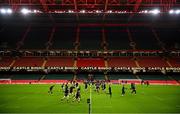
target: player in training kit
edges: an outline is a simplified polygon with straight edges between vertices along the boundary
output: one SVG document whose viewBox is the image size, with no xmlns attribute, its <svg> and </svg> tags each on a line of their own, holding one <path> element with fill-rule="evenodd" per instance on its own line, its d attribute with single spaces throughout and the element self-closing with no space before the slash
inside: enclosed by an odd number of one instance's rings
<svg viewBox="0 0 180 114">
<path fill-rule="evenodd" d="M 73 95 L 73 91 L 75 87 L 74 86 L 73 84 L 72 84 L 69 90 L 70 95 Z"/>
<path fill-rule="evenodd" d="M 109 85 L 109 92 L 110 97 L 111 99 L 112 95 L 111 85 Z"/>
<path fill-rule="evenodd" d="M 122 96 L 126 95 L 125 94 L 125 88 L 123 84 L 122 91 Z"/>
<path fill-rule="evenodd" d="M 55 85 L 51 85 L 53 86 L 50 86 L 48 93 L 51 94 L 53 93 L 53 89 Z"/>
<path fill-rule="evenodd" d="M 88 82 L 86 80 L 85 85 L 85 90 L 87 90 L 88 86 Z"/>
<path fill-rule="evenodd" d="M 76 101 L 80 102 L 80 96 L 81 98 L 80 92 L 80 88 L 78 88 L 76 94 L 75 99 L 73 100 L 78 100 Z"/>
<path fill-rule="evenodd" d="M 68 93 L 69 95 L 68 85 L 66 83 L 65 87 L 64 96 L 61 100 L 62 100 L 66 98 L 68 101 L 69 96 Z"/>
<path fill-rule="evenodd" d="M 134 83 L 131 83 L 131 91 L 132 89 L 131 93 L 134 94 L 132 93 L 136 94 L 136 88 Z"/>
</svg>

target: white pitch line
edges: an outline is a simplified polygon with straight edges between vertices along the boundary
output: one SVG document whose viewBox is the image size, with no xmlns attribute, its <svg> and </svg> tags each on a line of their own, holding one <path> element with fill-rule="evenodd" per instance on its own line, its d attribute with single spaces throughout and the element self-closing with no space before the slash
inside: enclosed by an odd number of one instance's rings
<svg viewBox="0 0 180 114">
<path fill-rule="evenodd" d="M 91 112 L 92 108 L 92 92 L 91 83 L 90 86 L 90 114 L 93 112 Z"/>
</svg>

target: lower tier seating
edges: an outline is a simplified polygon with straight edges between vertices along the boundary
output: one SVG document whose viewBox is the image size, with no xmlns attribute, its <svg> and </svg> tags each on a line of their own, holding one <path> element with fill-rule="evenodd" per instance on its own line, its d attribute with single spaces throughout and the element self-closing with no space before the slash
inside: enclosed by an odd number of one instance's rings
<svg viewBox="0 0 180 114">
<path fill-rule="evenodd" d="M 139 78 L 143 80 L 170 80 L 172 79 L 168 78 L 168 76 L 164 75 L 139 75 Z"/>
<path fill-rule="evenodd" d="M 180 76 L 178 75 L 172 75 L 169 77 L 171 77 L 176 80 L 179 80 L 180 82 Z"/>
<path fill-rule="evenodd" d="M 47 74 L 43 80 L 72 80 L 73 78 L 73 74 L 49 74 L 48 76 Z"/>
<path fill-rule="evenodd" d="M 40 79 L 42 75 L 34 74 L 21 74 L 17 75 L 14 75 L 10 78 L 13 80 L 39 80 Z"/>
<path fill-rule="evenodd" d="M 109 79 L 112 80 L 126 79 L 138 79 L 133 75 L 129 75 L 115 74 L 111 74 L 110 76 L 109 74 Z"/>
</svg>

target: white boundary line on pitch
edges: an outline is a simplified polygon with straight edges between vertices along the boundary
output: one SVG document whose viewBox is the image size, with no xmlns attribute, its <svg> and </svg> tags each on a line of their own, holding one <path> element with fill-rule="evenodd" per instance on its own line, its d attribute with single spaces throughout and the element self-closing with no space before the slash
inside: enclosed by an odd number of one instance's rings
<svg viewBox="0 0 180 114">
<path fill-rule="evenodd" d="M 92 114 L 92 84 L 90 84 L 90 114 Z"/>
</svg>

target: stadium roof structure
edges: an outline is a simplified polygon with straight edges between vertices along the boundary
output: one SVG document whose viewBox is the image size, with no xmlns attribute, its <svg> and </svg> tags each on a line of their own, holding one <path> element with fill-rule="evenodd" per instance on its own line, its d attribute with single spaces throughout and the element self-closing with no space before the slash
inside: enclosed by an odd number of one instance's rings
<svg viewBox="0 0 180 114">
<path fill-rule="evenodd" d="M 140 10 L 145 10 L 153 8 L 160 8 L 160 10 L 165 11 L 169 11 L 169 9 L 174 8 L 178 8 L 180 5 L 180 1 L 176 0 L 1 0 L 0 3 L 1 6 L 6 6 L 4 5 L 10 6 L 15 10 L 19 10 L 17 9 L 23 6 L 27 6 L 26 7 L 38 9 L 44 12 L 52 12 L 58 10 L 72 10 L 76 11 L 81 10 L 101 10 L 105 11 L 109 10 L 128 11 L 137 12 Z"/>
<path fill-rule="evenodd" d="M 179 17 L 180 13 L 180 1 L 176 0 L 0 0 L 0 5 L 1 13 L 7 12 L 8 13 L 22 13 L 26 14 L 30 12 L 35 14 L 42 13 L 44 13 L 42 15 L 38 14 L 43 17 L 43 21 L 46 17 L 53 22 L 58 23 L 60 23 L 56 21 L 58 16 L 58 18 L 62 18 L 65 20 L 71 20 L 81 22 L 81 20 L 85 19 L 85 23 L 89 23 L 89 21 L 91 21 L 96 23 L 96 24 L 90 25 L 92 26 L 96 25 L 100 22 L 113 24 L 111 25 L 116 26 L 115 24 L 119 23 L 123 25 L 127 25 L 127 23 L 125 22 L 133 21 L 137 23 L 131 24 L 132 26 L 137 25 L 138 22 L 145 22 L 142 24 L 146 25 L 148 23 L 143 21 L 146 20 L 150 20 L 147 22 L 152 22 L 152 18 L 148 19 L 150 17 L 146 15 L 150 15 L 163 14 L 168 15 L 175 14 L 170 17 L 166 18 L 171 20 L 167 23 L 162 23 L 165 24 L 169 24 L 172 22 L 179 22 L 177 21 L 171 21 L 172 16 L 173 18 Z M 18 17 L 14 15 L 13 19 Z M 107 22 L 108 18 L 110 19 L 110 22 Z M 89 13 L 94 13 L 90 16 Z M 165 18 L 161 18 L 162 20 L 167 19 Z M 112 19 L 115 19 L 119 21 L 115 21 Z M 62 20 L 61 23 L 65 23 Z M 116 14 L 120 15 L 121 16 L 117 16 Z M 7 11 L 4 10 L 5 7 Z M 56 15 L 60 13 L 61 15 Z M 95 17 L 94 22 L 93 21 L 93 17 L 94 19 Z M 71 15 L 67 14 L 71 13 Z M 115 14 L 115 15 L 111 15 L 111 14 Z M 38 18 L 40 20 L 39 15 Z M 158 24 L 162 24 L 160 23 L 158 22 Z M 12 20 L 11 23 L 13 22 Z"/>
</svg>

